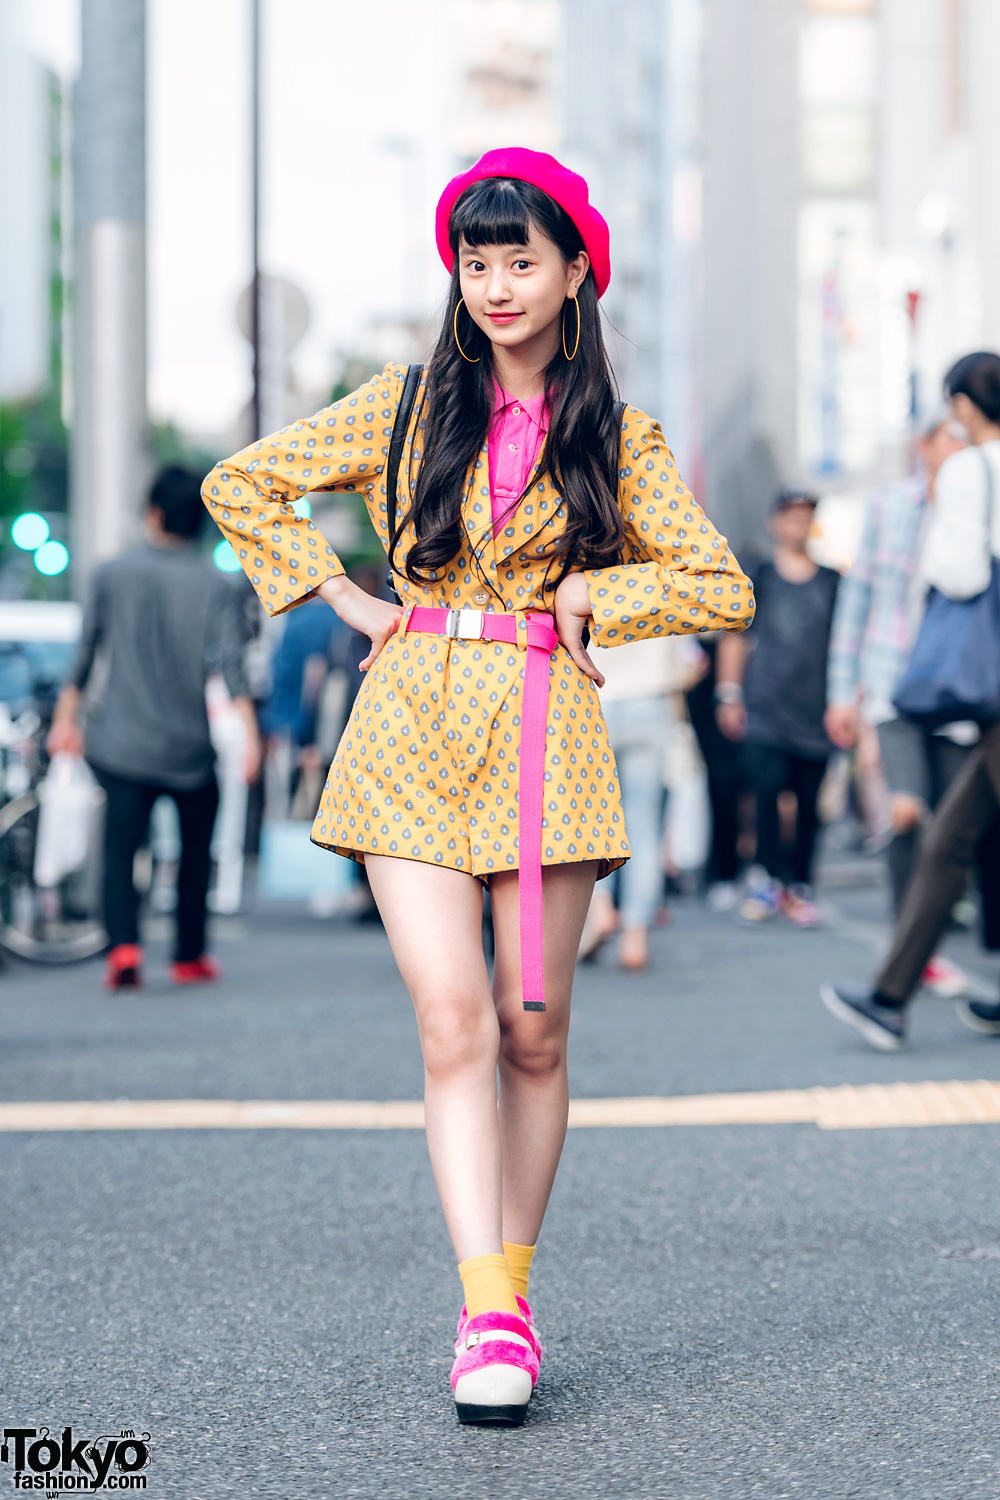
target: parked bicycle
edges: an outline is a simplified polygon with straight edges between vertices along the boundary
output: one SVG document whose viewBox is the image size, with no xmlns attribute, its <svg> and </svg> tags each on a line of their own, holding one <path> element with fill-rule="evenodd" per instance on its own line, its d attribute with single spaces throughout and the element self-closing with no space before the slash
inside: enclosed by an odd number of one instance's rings
<svg viewBox="0 0 1000 1500">
<path fill-rule="evenodd" d="M 79 627 L 79 617 L 74 605 L 0 604 L 0 949 L 21 959 L 46 964 L 62 964 L 90 958 L 106 947 L 107 937 L 99 914 L 100 870 L 96 832 L 81 863 L 48 885 L 37 880 L 39 826 L 49 764 L 44 746 L 57 691 L 70 661 Z"/>
</svg>

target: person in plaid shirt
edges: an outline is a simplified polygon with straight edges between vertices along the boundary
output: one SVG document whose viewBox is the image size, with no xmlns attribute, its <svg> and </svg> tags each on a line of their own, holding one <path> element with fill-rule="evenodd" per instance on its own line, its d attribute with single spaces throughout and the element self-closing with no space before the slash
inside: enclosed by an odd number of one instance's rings
<svg viewBox="0 0 1000 1500">
<path fill-rule="evenodd" d="M 828 662 L 828 705 L 824 723 L 830 739 L 842 750 L 855 747 L 862 722 L 876 727 L 883 769 L 890 792 L 892 836 L 886 852 L 894 907 L 898 914 L 913 867 L 922 829 L 978 737 L 973 725 L 953 725 L 933 734 L 898 716 L 891 702 L 907 663 L 922 613 L 926 585 L 917 568 L 930 517 L 938 471 L 946 459 L 966 445 L 964 435 L 943 407 L 926 422 L 917 446 L 919 472 L 872 494 L 854 565 L 838 591 Z M 968 994 L 975 982 L 953 963 L 936 956 L 927 965 L 922 982 L 948 999 Z"/>
<path fill-rule="evenodd" d="M 856 1028 L 870 1045 L 884 1051 L 897 1051 L 906 1044 L 909 1007 L 966 885 L 978 853 L 983 881 L 984 938 L 987 946 L 996 948 L 997 886 L 989 883 L 998 863 L 995 840 L 1000 819 L 1000 719 L 982 724 L 978 740 L 951 781 L 925 831 L 888 951 L 876 974 L 865 984 L 846 979 L 820 984 L 820 1001 L 837 1020 Z M 970 450 L 953 452 L 939 468 L 927 531 L 920 549 L 919 570 L 926 582 L 952 601 L 972 601 L 992 587 L 992 577 L 1000 557 L 1000 512 L 994 502 L 1000 490 L 1000 353 L 978 350 L 959 359 L 943 379 L 951 413 L 967 434 Z M 1000 1037 L 1000 1001 L 985 988 L 983 998 L 966 995 L 957 1006 L 958 1016 L 972 1031 Z"/>
</svg>

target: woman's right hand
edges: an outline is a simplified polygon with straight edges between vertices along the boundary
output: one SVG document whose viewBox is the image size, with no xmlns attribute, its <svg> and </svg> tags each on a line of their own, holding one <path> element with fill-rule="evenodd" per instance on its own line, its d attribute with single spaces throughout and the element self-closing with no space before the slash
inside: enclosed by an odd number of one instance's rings
<svg viewBox="0 0 1000 1500">
<path fill-rule="evenodd" d="M 586 579 L 582 572 L 574 572 L 563 576 L 555 592 L 554 607 L 558 637 L 569 653 L 578 669 L 601 689 L 605 684 L 605 678 L 588 653 L 583 644 L 583 632 L 586 625 L 592 621 L 592 611 Z"/>
<path fill-rule="evenodd" d="M 368 593 L 343 574 L 335 578 L 325 580 L 316 591 L 335 611 L 342 620 L 353 629 L 371 639 L 372 649 L 358 665 L 365 672 L 372 666 L 386 642 L 397 631 L 403 612 L 401 606 L 378 598 Z"/>
</svg>

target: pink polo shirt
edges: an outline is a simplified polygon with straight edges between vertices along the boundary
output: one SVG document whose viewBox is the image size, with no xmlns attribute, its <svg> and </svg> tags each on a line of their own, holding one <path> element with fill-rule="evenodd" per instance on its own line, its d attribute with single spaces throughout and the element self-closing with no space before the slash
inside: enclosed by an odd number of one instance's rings
<svg viewBox="0 0 1000 1500">
<path fill-rule="evenodd" d="M 514 398 L 497 386 L 494 413 L 488 432 L 488 455 L 492 518 L 495 529 L 511 514 L 524 491 L 540 452 L 548 424 L 545 394 L 526 401 Z"/>
</svg>

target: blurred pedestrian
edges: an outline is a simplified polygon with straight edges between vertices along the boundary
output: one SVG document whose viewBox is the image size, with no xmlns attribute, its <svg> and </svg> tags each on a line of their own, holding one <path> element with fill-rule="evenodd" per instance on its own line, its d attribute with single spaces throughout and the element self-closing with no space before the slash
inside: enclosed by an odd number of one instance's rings
<svg viewBox="0 0 1000 1500">
<path fill-rule="evenodd" d="M 527 1299 L 529 1268 L 563 1145 L 568 1105 L 566 1054 L 574 963 L 593 885 L 628 858 L 618 785 L 597 692 L 604 679 L 583 645 L 588 625 L 598 646 L 702 629 L 743 629 L 753 614 L 749 582 L 681 482 L 658 424 L 637 409 L 616 407 L 597 304 L 610 276 L 607 225 L 590 205 L 585 181 L 544 153 L 511 148 L 490 153 L 446 187 L 437 210 L 438 247 L 452 278 L 446 311 L 429 367 L 388 367 L 358 393 L 221 463 L 205 480 L 204 497 L 270 612 L 283 612 L 316 591 L 372 643 L 362 665 L 367 674 L 337 752 L 313 831 L 315 841 L 365 862 L 396 960 L 413 998 L 424 1056 L 427 1141 L 465 1292 L 452 1383 L 460 1422 L 522 1422 L 541 1352 Z M 288 501 L 314 488 L 363 491 L 402 603 L 378 600 L 347 580 L 341 563 L 310 523 L 297 520 Z M 492 987 L 482 953 L 482 881 L 488 883 L 497 945 Z"/>
<path fill-rule="evenodd" d="M 179 985 L 218 978 L 218 963 L 206 953 L 206 902 L 210 871 L 210 846 L 219 797 L 206 703 L 206 679 L 220 671 L 246 726 L 248 780 L 256 776 L 259 760 L 257 729 L 242 667 L 243 641 L 236 595 L 221 573 L 196 553 L 193 544 L 203 518 L 199 478 L 176 465 L 164 469 L 153 484 L 145 517 L 146 540 L 140 546 L 99 566 L 94 575 L 76 662 L 57 703 L 48 740 L 49 753 L 85 754 L 106 795 L 103 877 L 104 920 L 110 939 L 104 981 L 112 990 L 141 984 L 143 956 L 138 929 L 139 896 L 132 877 L 135 855 L 146 840 L 152 806 L 164 794 L 175 801 L 180 823 L 181 853 L 177 882 L 176 942 L 170 977 Z"/>
<path fill-rule="evenodd" d="M 752 571 L 757 607 L 753 629 L 744 637 L 720 638 L 716 671 L 717 716 L 721 732 L 734 741 L 744 740 L 747 766 L 756 797 L 757 863 L 739 913 L 746 922 L 762 922 L 780 913 L 797 926 L 810 927 L 820 920 L 812 892 L 812 873 L 818 829 L 818 797 L 831 745 L 823 726 L 830 627 L 840 575 L 812 560 L 807 547 L 817 502 L 815 495 L 790 487 L 775 497 L 768 526 L 774 544 L 772 558 Z M 785 839 L 779 799 L 786 792 L 795 794 L 794 837 Z"/>
<path fill-rule="evenodd" d="M 617 875 L 618 895 L 617 908 L 605 882 L 595 888 L 580 948 L 580 958 L 593 959 L 610 936 L 619 933 L 617 962 L 625 970 L 642 970 L 649 964 L 648 931 L 663 895 L 664 762 L 669 740 L 676 723 L 676 709 L 671 699 L 688 685 L 692 672 L 692 653 L 701 656 L 689 641 L 673 636 L 662 636 L 601 655 L 600 664 L 605 680 L 600 697 L 620 783 L 623 810 L 631 857 Z"/>
<path fill-rule="evenodd" d="M 334 636 L 347 635 L 346 628 L 329 605 L 317 598 L 288 616 L 272 662 L 272 690 L 260 713 L 260 728 L 267 740 L 265 757 L 270 784 L 266 816 L 287 818 L 290 806 L 297 800 L 304 806 L 311 803 L 308 816 L 311 821 L 318 803 L 322 774 L 317 744 L 321 700 L 329 669 Z"/>
<path fill-rule="evenodd" d="M 876 727 L 883 773 L 890 795 L 891 839 L 886 852 L 894 913 L 898 917 L 916 857 L 919 840 L 931 813 L 978 740 L 978 726 L 967 722 L 930 730 L 899 714 L 891 701 L 907 663 L 921 614 L 926 583 L 917 565 L 930 527 L 937 477 L 946 459 L 966 446 L 965 433 L 945 407 L 928 418 L 917 445 L 918 472 L 878 491 L 870 499 L 855 560 L 838 593 L 831 639 L 825 726 L 832 742 L 842 750 L 854 749 L 862 724 Z M 954 998 L 967 993 L 973 982 L 958 966 L 939 956 L 930 958 L 920 982 L 941 996 Z M 995 832 L 980 850 L 980 864 L 998 857 Z M 986 890 L 996 900 L 987 875 Z"/>
<path fill-rule="evenodd" d="M 750 788 L 743 743 L 723 733 L 719 725 L 715 690 L 718 652 L 714 638 L 701 638 L 707 669 L 687 693 L 687 708 L 705 767 L 711 811 L 711 842 L 705 876 L 709 908 L 717 912 L 730 912 L 740 903 L 739 879 L 742 862 L 739 847 L 741 831 L 741 804 Z"/>
<path fill-rule="evenodd" d="M 871 984 L 827 983 L 820 988 L 823 1002 L 835 1017 L 857 1028 L 870 1044 L 882 1050 L 899 1050 L 906 1038 L 907 1008 L 947 926 L 952 909 L 964 891 L 979 843 L 1000 812 L 1000 721 L 985 725 L 979 740 L 950 783 L 923 838 L 899 914 L 890 951 Z M 972 600 L 991 588 L 1000 603 L 1000 355 L 982 351 L 965 357 L 954 365 L 944 380 L 953 415 L 969 435 L 971 446 L 950 456 L 939 469 L 934 505 L 920 561 L 920 571 L 927 584 L 952 600 Z M 959 1015 L 973 1030 L 1000 1035 L 1000 1001 L 959 1001 Z"/>
</svg>

